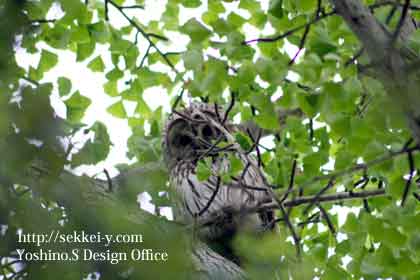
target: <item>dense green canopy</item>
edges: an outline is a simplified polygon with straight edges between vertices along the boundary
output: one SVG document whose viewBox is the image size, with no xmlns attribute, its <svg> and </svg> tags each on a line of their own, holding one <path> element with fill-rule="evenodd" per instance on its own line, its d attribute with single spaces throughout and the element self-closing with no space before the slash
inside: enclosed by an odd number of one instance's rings
<svg viewBox="0 0 420 280">
<path fill-rule="evenodd" d="M 251 278 L 270 279 L 420 279 L 420 196 L 419 187 L 420 99 L 419 90 L 420 32 L 415 23 L 420 20 L 420 1 L 326 0 L 229 0 L 177 0 L 161 1 L 165 8 L 159 20 L 144 22 L 141 15 L 151 11 L 153 1 L 95 0 L 56 0 L 27 1 L 3 0 L 0 6 L 0 274 L 15 279 L 80 279 L 93 272 L 99 272 L 102 279 L 189 279 L 194 270 L 190 252 L 194 231 L 137 209 L 137 193 L 148 192 L 156 206 L 170 206 L 168 199 L 158 193 L 167 190 L 167 173 L 162 162 L 161 135 L 167 113 L 163 108 L 151 109 L 143 96 L 147 89 L 155 87 L 155 99 L 168 94 L 173 111 L 183 107 L 186 101 L 196 100 L 222 105 L 227 109 L 229 120 L 239 119 L 244 127 L 261 129 L 261 137 L 272 139 L 273 147 L 263 146 L 252 132 L 237 132 L 234 137 L 244 150 L 251 149 L 260 162 L 280 203 L 271 205 L 277 212 L 279 231 L 257 240 L 246 236 L 237 237 L 237 249 L 250 260 L 242 267 Z M 18 229 L 31 233 L 70 232 L 141 233 L 145 241 L 140 247 L 168 251 L 169 262 L 142 262 L 128 261 L 118 263 L 84 261 L 66 262 L 16 261 L 16 249 L 70 251 L 77 245 L 49 243 L 39 247 L 32 243 L 19 243 L 17 233 Z M 106 159 L 112 146 L 108 131 L 119 129 L 98 121 L 89 127 L 83 124 L 84 113 L 93 102 L 80 91 L 78 84 L 90 81 L 73 81 L 61 75 L 56 81 L 46 81 L 43 76 L 60 64 L 60 51 L 75 52 L 77 62 L 104 76 L 107 82 L 95 86 L 104 90 L 102 94 L 118 98 L 107 110 L 114 118 L 126 119 L 133 133 L 128 140 L 128 157 L 138 159 L 134 165 L 118 165 L 121 174 L 103 181 L 71 174 L 68 170 L 83 164 L 95 164 Z M 39 54 L 39 64 L 25 68 L 17 63 L 15 52 L 23 49 L 30 54 Z M 56 117 L 50 99 L 55 91 L 66 108 L 66 120 Z M 95 135 L 79 149 L 71 142 L 72 136 L 81 131 Z M 240 174 L 244 166 L 231 156 L 231 169 L 224 179 Z M 196 168 L 200 178 L 207 179 L 210 169 L 203 160 Z M 110 246 L 113 251 L 129 251 L 139 244 L 116 244 Z M 123 101 L 131 101 L 137 104 L 134 114 L 128 114 Z M 107 251 L 103 244 L 84 244 L 93 250 Z M 46 15 L 54 8 L 63 12 L 55 19 Z M 108 52 L 97 52 L 99 46 L 107 46 Z M 180 18 L 186 11 L 195 18 Z"/>
</svg>

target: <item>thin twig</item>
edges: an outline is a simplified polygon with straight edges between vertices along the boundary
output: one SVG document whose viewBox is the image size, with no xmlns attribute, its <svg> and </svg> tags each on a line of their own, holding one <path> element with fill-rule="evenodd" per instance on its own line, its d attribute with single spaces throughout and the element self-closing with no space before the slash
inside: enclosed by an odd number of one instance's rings
<svg viewBox="0 0 420 280">
<path fill-rule="evenodd" d="M 249 128 L 248 127 L 246 131 L 253 142 L 251 149 L 253 149 L 255 148 L 257 154 L 258 166 L 263 166 L 264 168 L 264 163 L 262 162 L 261 155 L 259 148 L 259 142 L 262 134 L 262 130 L 260 129 L 258 129 L 258 134 L 256 139 L 255 140 Z"/>
<path fill-rule="evenodd" d="M 138 41 L 138 36 L 140 33 L 141 32 L 137 31 L 135 37 L 135 39 L 133 45 L 137 45 Z"/>
<path fill-rule="evenodd" d="M 374 165 L 380 164 L 389 160 L 397 156 L 405 154 L 411 151 L 411 152 L 418 151 L 419 147 L 418 146 L 411 148 L 404 148 L 400 150 L 396 151 L 390 151 L 388 155 L 383 156 L 363 164 L 358 164 L 352 167 L 346 169 L 315 177 L 301 184 L 300 187 L 304 187 L 323 180 L 327 180 L 333 178 L 341 177 L 347 175 L 366 169 Z"/>
<path fill-rule="evenodd" d="M 53 23 L 57 21 L 57 19 L 35 19 L 33 20 L 29 20 L 29 23 L 34 24 L 50 23 Z"/>
<path fill-rule="evenodd" d="M 309 33 L 311 25 L 306 25 L 303 35 L 301 39 L 298 47 L 298 51 L 295 53 L 294 57 L 290 60 L 288 64 L 289 66 L 295 63 L 295 61 L 300 53 L 304 47 L 306 40 L 307 36 Z M 318 0 L 317 3 L 317 8 L 315 14 L 314 20 L 315 20 L 319 17 L 321 9 L 321 0 Z"/>
<path fill-rule="evenodd" d="M 217 148 L 217 146 L 223 139 L 224 138 L 222 134 L 214 143 L 214 144 L 207 149 L 201 156 L 199 156 L 198 160 L 199 160 L 206 157 L 207 156 Z M 225 149 L 224 147 L 223 151 Z"/>
<path fill-rule="evenodd" d="M 408 180 L 406 182 L 401 202 L 401 206 L 403 207 L 407 199 L 411 184 L 412 180 L 414 176 L 415 169 L 413 156 L 412 152 L 407 152 L 407 157 L 408 159 L 410 172 Z"/>
<path fill-rule="evenodd" d="M 368 183 L 369 181 L 369 179 L 364 175 L 361 179 L 357 181 L 353 184 L 353 188 L 359 188 L 364 189 Z"/>
<path fill-rule="evenodd" d="M 389 25 L 389 24 L 394 16 L 398 8 L 398 5 L 394 4 L 391 10 L 388 14 L 385 20 L 385 24 L 388 25 Z"/>
<path fill-rule="evenodd" d="M 221 181 L 220 176 L 217 176 L 217 179 L 216 188 L 212 195 L 208 201 L 205 207 L 199 211 L 198 216 L 200 216 L 202 215 L 207 211 L 211 204 L 214 200 L 219 190 L 221 183 Z"/>
<path fill-rule="evenodd" d="M 271 222 L 266 225 L 265 224 L 264 231 L 265 231 L 269 229 L 273 228 L 273 226 L 279 222 L 284 221 L 284 218 L 278 218 L 271 221 Z"/>
<path fill-rule="evenodd" d="M 137 69 L 141 69 L 143 66 L 145 62 L 145 61 L 149 54 L 152 47 L 149 43 L 149 45 L 148 48 L 147 48 L 145 53 Z"/>
<path fill-rule="evenodd" d="M 318 196 L 304 196 L 285 201 L 283 204 L 286 208 L 292 207 L 296 207 L 302 205 L 308 204 L 312 204 L 327 202 L 337 202 L 346 200 L 350 200 L 364 198 L 368 198 L 382 196 L 386 195 L 385 189 L 381 189 L 369 190 L 365 191 L 355 192 L 341 192 L 333 194 L 324 195 Z M 255 208 L 249 208 L 247 212 L 255 212 L 260 211 L 266 209 L 278 209 L 276 203 L 268 203 Z"/>
<path fill-rule="evenodd" d="M 292 165 L 292 169 L 290 177 L 289 186 L 287 191 L 280 200 L 281 203 L 283 203 L 287 198 L 289 194 L 293 188 L 295 175 L 296 173 L 297 160 L 295 159 L 294 158 Z"/>
<path fill-rule="evenodd" d="M 153 33 L 148 33 L 146 34 L 150 37 L 153 37 L 163 41 L 168 41 L 170 40 L 166 37 L 165 36 Z"/>
<path fill-rule="evenodd" d="M 323 13 L 317 18 L 315 18 L 305 24 L 298 26 L 287 31 L 279 35 L 273 37 L 263 38 L 259 38 L 248 40 L 241 43 L 245 45 L 257 42 L 264 43 L 276 42 L 277 41 L 285 38 L 304 28 L 306 28 L 307 25 L 311 25 L 316 23 L 321 20 L 333 15 L 335 15 L 337 11 L 334 8 L 333 10 L 327 13 Z M 383 6 L 396 4 L 395 3 L 395 1 L 382 1 L 384 2 L 379 2 L 368 6 L 369 10 L 374 10 Z M 409 5 L 408 9 L 415 10 L 420 10 L 420 7 L 418 6 L 413 5 Z"/>
<path fill-rule="evenodd" d="M 312 203 L 308 203 L 310 204 L 303 210 L 303 212 L 305 216 L 316 202 L 318 198 L 334 185 L 334 178 L 331 178 L 326 186 L 319 191 L 314 197 L 314 199 Z"/>
<path fill-rule="evenodd" d="M 243 181 L 245 177 L 246 172 L 247 172 L 251 165 L 252 164 L 248 161 L 241 175 L 241 181 Z"/>
<path fill-rule="evenodd" d="M 20 79 L 22 79 L 36 86 L 39 86 L 39 83 L 36 81 L 28 77 L 22 76 L 20 76 Z"/>
<path fill-rule="evenodd" d="M 312 91 L 314 90 L 310 87 L 306 85 L 302 84 L 298 82 L 295 82 L 289 79 L 285 78 L 283 80 L 287 83 L 291 84 L 295 84 L 297 87 L 306 91 Z"/>
<path fill-rule="evenodd" d="M 157 46 L 151 39 L 149 35 L 132 19 L 126 14 L 122 8 L 113 1 L 111 0 L 106 0 L 115 7 L 131 25 L 137 29 L 149 43 L 158 53 L 165 61 L 170 68 L 177 74 L 179 74 L 179 72 L 168 58 Z"/>
<path fill-rule="evenodd" d="M 225 113 L 224 116 L 224 117 L 222 121 L 222 125 L 224 125 L 227 119 L 229 114 L 233 107 L 235 103 L 235 95 L 232 91 L 231 94 L 231 101 L 228 108 Z"/>
<path fill-rule="evenodd" d="M 301 252 L 300 241 L 300 237 L 298 236 L 294 227 L 290 220 L 289 216 L 287 212 L 284 208 L 284 203 L 280 201 L 278 197 L 276 196 L 271 188 L 267 188 L 267 192 L 276 206 L 277 207 L 275 208 L 280 210 L 285 223 L 289 229 L 290 232 L 292 236 L 296 249 L 297 256 L 300 257 Z"/>
<path fill-rule="evenodd" d="M 373 10 L 377 8 L 379 8 L 383 6 L 390 5 L 396 6 L 403 7 L 405 4 L 398 2 L 400 1 L 391 0 L 388 0 L 384 1 L 379 1 L 376 3 L 369 6 L 370 9 Z M 416 11 L 420 10 L 420 6 L 414 5 L 409 5 L 409 9 L 412 10 Z"/>
<path fill-rule="evenodd" d="M 217 103 L 215 101 L 214 106 L 215 112 L 217 120 L 219 123 L 222 123 L 222 119 L 221 119 L 218 107 L 219 107 Z"/>
<path fill-rule="evenodd" d="M 390 46 L 393 48 L 400 34 L 402 28 L 404 24 L 405 20 L 407 16 L 410 5 L 410 0 L 405 0 L 405 3 L 402 9 L 402 12 L 399 21 L 395 30 L 391 37 Z"/>
<path fill-rule="evenodd" d="M 302 50 L 306 41 L 307 35 L 309 34 L 310 28 L 311 25 L 307 25 L 305 28 L 304 32 L 300 41 L 297 52 L 295 54 L 291 60 L 289 61 L 288 65 L 290 66 L 295 63 L 295 61 Z"/>
<path fill-rule="evenodd" d="M 297 225 L 301 227 L 311 223 L 316 223 L 320 222 L 319 215 L 320 217 L 320 212 L 317 212 L 313 214 L 306 220 L 298 223 Z"/>
<path fill-rule="evenodd" d="M 355 62 L 363 53 L 364 52 L 364 48 L 363 47 L 361 48 L 348 60 L 344 63 L 344 67 L 347 67 Z"/>
<path fill-rule="evenodd" d="M 370 213 L 371 212 L 367 199 L 363 199 L 363 206 L 366 212 Z"/>
<path fill-rule="evenodd" d="M 110 2 L 109 0 L 105 0 L 104 2 L 105 8 L 105 20 L 108 21 L 109 21 L 108 8 L 108 3 Z"/>
<path fill-rule="evenodd" d="M 314 136 L 314 129 L 313 122 L 313 118 L 310 118 L 309 121 L 309 139 L 312 143 Z"/>
<path fill-rule="evenodd" d="M 110 176 L 108 171 L 105 168 L 103 171 L 105 174 L 107 179 L 108 187 L 108 192 L 113 192 L 113 185 L 112 180 Z"/>
<path fill-rule="evenodd" d="M 180 92 L 175 100 L 175 101 L 172 107 L 172 110 L 173 112 L 181 100 L 183 96 L 185 89 L 186 88 L 182 87 L 181 92 Z"/>
<path fill-rule="evenodd" d="M 311 20 L 307 23 L 296 27 L 289 30 L 282 34 L 269 38 L 258 38 L 245 41 L 241 44 L 247 45 L 245 44 L 250 44 L 255 42 L 266 43 L 274 42 L 285 38 L 302 29 L 309 25 L 311 25 L 327 17 L 334 15 L 336 12 L 336 10 L 332 10 L 331 12 L 325 13 L 318 17 Z"/>
<path fill-rule="evenodd" d="M 297 256 L 300 257 L 301 252 L 300 243 L 300 238 L 297 234 L 292 223 L 291 222 L 288 215 L 283 206 L 284 205 L 279 204 L 278 206 L 280 210 L 282 213 L 283 218 L 291 234 L 295 244 Z"/>
<path fill-rule="evenodd" d="M 144 6 L 142 5 L 129 5 L 125 6 L 121 6 L 121 9 L 144 9 Z"/>
<path fill-rule="evenodd" d="M 326 222 L 331 233 L 335 235 L 336 233 L 335 227 L 334 226 L 326 210 L 318 203 L 317 202 L 317 207 L 318 207 L 321 213 L 322 218 L 324 218 Z"/>
</svg>

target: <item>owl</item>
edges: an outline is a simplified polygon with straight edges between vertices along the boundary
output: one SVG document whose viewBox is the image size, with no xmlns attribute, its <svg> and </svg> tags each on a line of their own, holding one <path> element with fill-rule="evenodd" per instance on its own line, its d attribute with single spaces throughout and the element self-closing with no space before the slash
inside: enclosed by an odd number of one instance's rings
<svg viewBox="0 0 420 280">
<path fill-rule="evenodd" d="M 268 191 L 269 186 L 255 158 L 241 148 L 236 142 L 233 135 L 236 129 L 234 125 L 225 120 L 223 109 L 207 103 L 192 103 L 189 107 L 179 112 L 175 111 L 171 114 L 166 124 L 163 139 L 163 148 L 165 160 L 170 173 L 170 184 L 177 197 L 174 212 L 176 219 L 188 224 L 201 223 L 207 221 L 212 221 L 211 223 L 201 227 L 198 232 L 200 237 L 208 242 L 230 248 L 229 244 L 237 233 L 243 232 L 257 234 L 273 228 L 274 213 L 268 210 L 257 213 L 250 213 L 243 210 L 271 201 Z M 240 175 L 231 178 L 229 182 L 221 179 L 220 174 L 226 173 L 230 167 L 229 155 L 236 157 L 242 161 L 244 168 Z M 197 168 L 199 161 L 206 159 L 210 163 L 211 175 L 206 181 L 200 181 L 197 176 Z M 230 260 L 237 261 L 230 250 L 225 254 Z M 226 143 L 225 148 L 220 148 L 217 143 Z"/>
</svg>

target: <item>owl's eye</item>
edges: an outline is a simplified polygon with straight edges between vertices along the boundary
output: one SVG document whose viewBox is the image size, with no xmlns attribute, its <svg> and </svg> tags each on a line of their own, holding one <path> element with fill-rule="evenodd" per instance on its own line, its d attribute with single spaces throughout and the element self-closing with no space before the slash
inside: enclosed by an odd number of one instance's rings
<svg viewBox="0 0 420 280">
<path fill-rule="evenodd" d="M 211 138 L 213 136 L 213 132 L 212 128 L 208 125 L 205 125 L 202 129 L 201 131 L 202 135 L 202 137 L 206 139 L 207 138 Z"/>
<path fill-rule="evenodd" d="M 192 117 L 192 119 L 197 120 L 203 120 L 203 117 L 199 114 L 193 114 Z"/>
<path fill-rule="evenodd" d="M 191 144 L 192 142 L 192 141 L 191 137 L 190 137 L 186 135 L 182 135 L 176 138 L 178 139 L 175 139 L 176 145 L 177 146 L 183 146 L 183 147 Z"/>
</svg>

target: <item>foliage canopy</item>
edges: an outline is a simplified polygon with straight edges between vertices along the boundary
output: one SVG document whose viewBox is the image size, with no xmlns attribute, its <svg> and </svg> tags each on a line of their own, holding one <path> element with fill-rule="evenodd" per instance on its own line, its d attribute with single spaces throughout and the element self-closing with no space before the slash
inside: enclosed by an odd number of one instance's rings
<svg viewBox="0 0 420 280">
<path fill-rule="evenodd" d="M 235 101 L 228 117 L 240 116 L 241 123 L 254 123 L 273 139 L 274 147 L 264 147 L 245 132 L 236 134 L 235 139 L 243 149 L 258 148 L 257 155 L 277 196 L 289 201 L 304 196 L 316 197 L 315 201 L 278 211 L 280 232 L 257 241 L 244 236 L 237 239 L 237 248 L 251 260 L 245 268 L 253 278 L 265 276 L 275 279 L 368 279 L 420 279 L 420 209 L 418 189 L 420 158 L 403 110 L 387 92 L 387 86 L 378 78 L 369 74 L 370 59 L 363 45 L 329 1 L 302 0 L 238 1 L 167 0 L 159 20 L 142 22 L 141 13 L 147 13 L 151 1 L 97 0 L 65 0 L 17 1 L 7 0 L 0 3 L 0 199 L 0 224 L 7 225 L 0 242 L 0 258 L 3 275 L 41 279 L 61 277 L 73 280 L 94 271 L 101 271 L 101 279 L 123 277 L 130 266 L 137 267 L 133 275 L 143 279 L 153 278 L 159 273 L 167 278 L 181 268 L 186 272 L 191 269 L 185 250 L 188 242 L 177 242 L 182 234 L 176 226 L 165 223 L 162 218 L 148 216 L 138 228 L 132 229 L 136 194 L 147 190 L 156 206 L 170 206 L 168 199 L 158 194 L 166 189 L 166 172 L 160 165 L 131 180 L 124 180 L 130 170 L 161 162 L 161 134 L 166 113 L 162 107 L 152 110 L 142 96 L 146 89 L 157 87 L 154 98 L 160 98 L 160 90 L 169 93 L 173 109 L 180 107 L 187 100 L 199 100 L 229 107 Z M 119 232 L 142 232 L 147 240 L 146 246 L 168 250 L 172 261 L 166 265 L 129 263 L 113 265 L 84 262 L 68 263 L 29 263 L 16 272 L 8 260 L 14 250 L 23 246 L 16 241 L 17 229 L 27 232 L 44 232 L 55 229 Z M 55 81 L 45 81 L 44 74 L 60 63 L 60 51 L 74 51 L 77 63 L 84 63 L 91 71 L 103 74 L 107 81 L 102 85 L 104 94 L 118 98 L 108 109 L 109 114 L 127 121 L 133 133 L 128 142 L 128 157 L 137 159 L 136 164 L 117 166 L 123 175 L 101 182 L 107 188 L 125 185 L 113 203 L 101 206 L 100 200 L 93 206 L 85 201 L 98 199 L 84 194 L 82 189 L 91 183 L 87 177 L 73 177 L 64 170 L 85 164 L 95 164 L 106 159 L 112 144 L 106 129 L 113 129 L 98 121 L 88 128 L 82 121 L 86 110 L 94 102 L 79 91 L 77 83 L 61 76 Z M 387 30 L 398 29 L 405 8 L 397 1 L 367 1 L 362 1 Z M 40 56 L 38 66 L 25 68 L 17 64 L 15 53 L 17 47 Z M 343 193 L 350 197 L 353 193 L 375 191 L 380 196 L 320 202 L 318 197 Z M 66 108 L 66 120 L 56 118 L 49 97 L 56 91 Z M 403 44 L 418 56 L 420 52 L 420 30 L 415 30 Z M 78 150 L 70 140 L 79 131 L 91 132 L 94 136 Z M 420 20 L 420 1 L 409 1 L 411 18 Z M 203 160 L 197 170 L 201 179 L 208 178 L 210 170 Z M 339 222 L 340 206 L 353 208 L 343 222 Z M 137 103 L 135 114 L 127 114 L 125 100 Z M 244 169 L 232 156 L 232 176 Z M 63 11 L 59 18 L 47 18 L 48 11 L 59 8 Z M 185 20 L 179 16 L 185 10 L 198 16 Z M 126 22 L 117 28 L 112 17 L 118 15 Z M 176 41 L 185 41 L 185 49 L 175 51 Z M 95 52 L 99 45 L 108 46 L 108 53 Z M 127 245 L 116 245 L 116 250 L 129 250 Z M 247 33 L 252 31 L 260 36 L 252 39 Z M 102 193 L 106 199 L 116 189 Z M 167 238 L 156 236 L 156 228 Z M 23 244 L 29 251 L 33 244 Z M 70 205 L 63 208 L 61 199 Z M 63 147 L 62 138 L 69 143 Z"/>
</svg>

